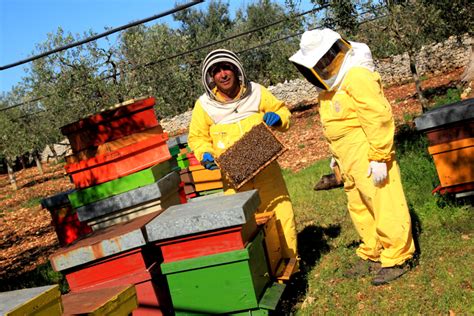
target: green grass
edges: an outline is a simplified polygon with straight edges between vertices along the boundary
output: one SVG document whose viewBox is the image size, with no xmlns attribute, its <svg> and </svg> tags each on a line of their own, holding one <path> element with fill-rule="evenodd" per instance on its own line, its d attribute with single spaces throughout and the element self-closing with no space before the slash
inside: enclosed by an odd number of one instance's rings
<svg viewBox="0 0 474 316">
<path fill-rule="evenodd" d="M 462 91 L 460 89 L 452 88 L 451 88 L 446 91 L 446 94 L 439 96 L 434 97 L 434 104 L 433 108 L 435 108 L 442 105 L 454 103 L 460 101 L 461 101 L 461 95 Z"/>
<path fill-rule="evenodd" d="M 33 198 L 22 203 L 21 207 L 27 208 L 31 208 L 36 206 L 40 204 L 42 199 L 43 198 L 37 197 L 35 198 Z"/>
<path fill-rule="evenodd" d="M 289 285 L 282 306 L 286 313 L 292 311 L 299 315 L 317 315 L 321 314 L 336 315 L 358 314 L 367 315 L 432 314 L 436 315 L 454 313 L 464 315 L 474 313 L 474 241 L 474 208 L 470 205 L 465 205 L 447 197 L 433 196 L 430 191 L 439 183 L 434 165 L 427 151 L 427 144 L 423 136 L 408 128 L 403 128 L 397 136 L 397 153 L 405 191 L 416 230 L 416 235 L 420 253 L 417 266 L 405 276 L 385 286 L 375 287 L 370 284 L 370 278 L 348 279 L 341 273 L 357 260 L 355 253 L 358 237 L 353 227 L 346 209 L 346 198 L 342 189 L 315 192 L 311 189 L 321 176 L 330 172 L 327 160 L 320 161 L 296 174 L 285 170 L 284 175 L 294 205 L 299 234 L 299 249 L 302 260 L 302 276 Z"/>
</svg>

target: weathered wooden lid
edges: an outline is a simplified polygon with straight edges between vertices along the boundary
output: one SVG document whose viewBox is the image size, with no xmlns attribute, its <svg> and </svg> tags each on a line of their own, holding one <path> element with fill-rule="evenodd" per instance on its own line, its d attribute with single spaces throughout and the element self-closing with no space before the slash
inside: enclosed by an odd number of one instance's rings
<svg viewBox="0 0 474 316">
<path fill-rule="evenodd" d="M 425 113 L 419 117 L 415 119 L 415 123 L 417 130 L 422 131 L 435 128 L 441 127 L 441 126 L 457 122 L 471 120 L 474 118 L 474 98 L 438 107 Z"/>
<path fill-rule="evenodd" d="M 93 203 L 82 206 L 76 209 L 79 221 L 87 221 L 120 210 L 144 203 L 159 199 L 167 196 L 173 192 L 178 191 L 180 180 L 178 172 L 174 171 L 151 184 L 97 201 Z"/>
<path fill-rule="evenodd" d="M 146 245 L 146 238 L 143 231 L 144 225 L 150 221 L 160 213 L 156 212 L 132 220 L 122 224 L 118 224 L 92 233 L 84 238 L 80 239 L 68 246 L 61 248 L 50 256 L 50 261 L 52 266 L 55 271 L 61 271 L 92 262 L 96 260 L 125 252 Z"/>
<path fill-rule="evenodd" d="M 190 203 L 172 206 L 170 207 L 148 224 L 145 227 L 149 242 L 158 241 L 188 235 L 241 225 L 252 219 L 260 203 L 260 199 L 257 190 L 252 190 L 235 194 L 206 199 Z"/>
</svg>

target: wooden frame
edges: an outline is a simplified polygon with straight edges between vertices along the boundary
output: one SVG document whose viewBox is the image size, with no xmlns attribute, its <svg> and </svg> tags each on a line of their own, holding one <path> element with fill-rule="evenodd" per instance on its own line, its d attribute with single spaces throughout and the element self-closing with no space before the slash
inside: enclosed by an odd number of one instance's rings
<svg viewBox="0 0 474 316">
<path fill-rule="evenodd" d="M 216 159 L 216 163 L 224 174 L 231 185 L 233 187 L 236 189 L 239 189 L 249 181 L 252 179 L 266 167 L 289 149 L 284 145 L 270 128 L 263 122 L 257 125 L 256 125 L 248 132 L 244 134 L 241 139 L 247 135 L 252 132 L 253 129 L 257 126 L 263 125 L 273 138 L 273 139 L 281 145 L 282 149 L 266 162 L 240 183 L 235 183 L 232 178 L 225 169 L 222 168 L 218 158 Z M 234 147 L 234 144 L 226 150 L 226 151 Z M 239 142 L 237 140 L 236 144 Z"/>
</svg>

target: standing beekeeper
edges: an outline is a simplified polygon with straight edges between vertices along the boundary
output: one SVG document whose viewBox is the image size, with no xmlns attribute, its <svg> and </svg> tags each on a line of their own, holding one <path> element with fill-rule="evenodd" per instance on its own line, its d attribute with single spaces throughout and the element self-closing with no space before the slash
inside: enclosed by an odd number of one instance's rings
<svg viewBox="0 0 474 316">
<path fill-rule="evenodd" d="M 299 51 L 289 58 L 306 79 L 317 87 L 319 91 L 320 113 L 324 134 L 329 143 L 332 154 L 331 166 L 337 163 L 341 169 L 344 186 L 348 199 L 348 210 L 362 241 L 355 253 L 362 259 L 345 273 L 355 276 L 373 274 L 372 284 L 378 285 L 387 283 L 401 276 L 408 271 L 415 249 L 411 229 L 411 221 L 401 181 L 399 169 L 395 159 L 394 142 L 394 133 L 395 127 L 390 105 L 383 93 L 380 76 L 375 70 L 370 50 L 366 44 L 346 41 L 338 33 L 326 28 L 308 31 L 302 35 Z"/>
<path fill-rule="evenodd" d="M 238 56 L 229 50 L 218 49 L 209 53 L 204 60 L 202 66 L 202 82 L 206 92 L 196 101 L 192 114 L 188 137 L 188 143 L 197 158 L 208 169 L 218 168 L 213 160 L 231 146 L 255 125 L 264 122 L 268 125 L 281 131 L 286 131 L 289 127 L 291 114 L 283 102 L 274 97 L 266 88 L 257 83 L 248 81 Z M 293 207 L 278 163 L 274 161 L 237 191 L 243 191 L 257 189 L 261 200 L 258 212 L 275 212 L 282 250 L 282 256 L 287 259 L 297 258 L 297 238 Z M 229 185 L 229 181 L 224 177 L 224 184 L 225 194 L 232 194 L 237 192 Z"/>
</svg>

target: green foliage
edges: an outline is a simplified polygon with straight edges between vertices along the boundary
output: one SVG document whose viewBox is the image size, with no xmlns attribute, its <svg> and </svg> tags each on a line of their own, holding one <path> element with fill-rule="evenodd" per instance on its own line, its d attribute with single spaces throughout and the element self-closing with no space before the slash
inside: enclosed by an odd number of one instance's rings
<svg viewBox="0 0 474 316">
<path fill-rule="evenodd" d="M 440 96 L 436 96 L 434 99 L 434 105 L 433 107 L 435 108 L 442 105 L 454 103 L 460 101 L 461 101 L 461 90 L 459 89 L 449 88 L 451 89 L 448 89 L 445 95 Z"/>
<path fill-rule="evenodd" d="M 50 263 L 48 262 L 37 267 L 36 269 L 21 275 L 9 280 L 3 280 L 0 286 L 0 292 L 16 290 L 19 289 L 36 287 L 48 285 L 58 284 L 61 293 L 65 294 L 69 291 L 69 287 L 65 278 L 62 273 L 53 270 Z"/>
</svg>

